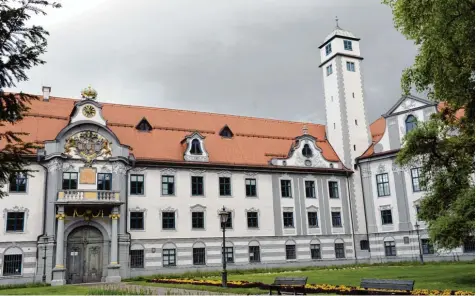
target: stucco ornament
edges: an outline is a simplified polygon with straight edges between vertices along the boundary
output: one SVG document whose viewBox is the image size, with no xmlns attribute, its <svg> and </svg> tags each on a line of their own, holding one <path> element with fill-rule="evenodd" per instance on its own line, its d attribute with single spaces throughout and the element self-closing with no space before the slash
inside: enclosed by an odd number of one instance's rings
<svg viewBox="0 0 476 296">
<path fill-rule="evenodd" d="M 94 90 L 91 86 L 87 86 L 89 87 L 85 88 L 81 91 L 81 95 L 83 99 L 97 100 L 96 99 L 98 94 L 96 90 Z"/>
<path fill-rule="evenodd" d="M 413 100 L 408 99 L 406 100 L 402 103 L 402 108 L 405 110 L 411 109 L 415 107 L 416 106 L 416 102 Z"/>
<path fill-rule="evenodd" d="M 72 156 L 78 156 L 85 162 L 87 166 L 91 166 L 92 162 L 96 159 L 101 157 L 103 158 L 112 157 L 111 144 L 108 140 L 97 133 L 92 131 L 85 131 L 76 134 L 72 136 L 66 140 L 65 149 L 65 154 Z"/>
</svg>

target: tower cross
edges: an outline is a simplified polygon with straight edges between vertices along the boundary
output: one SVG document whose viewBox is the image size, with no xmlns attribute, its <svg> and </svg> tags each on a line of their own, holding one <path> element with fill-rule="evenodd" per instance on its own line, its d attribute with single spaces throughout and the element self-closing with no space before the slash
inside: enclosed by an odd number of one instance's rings
<svg viewBox="0 0 476 296">
<path fill-rule="evenodd" d="M 336 24 L 336 28 L 339 28 L 338 22 L 339 20 L 337 16 L 335 18 Z"/>
</svg>

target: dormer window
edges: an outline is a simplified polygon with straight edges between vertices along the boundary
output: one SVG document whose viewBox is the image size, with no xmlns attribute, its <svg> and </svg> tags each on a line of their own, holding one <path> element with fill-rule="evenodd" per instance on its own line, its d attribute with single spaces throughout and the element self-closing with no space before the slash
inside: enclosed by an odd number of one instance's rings
<svg viewBox="0 0 476 296">
<path fill-rule="evenodd" d="M 326 55 L 329 55 L 332 51 L 331 43 L 327 44 L 325 47 Z"/>
<path fill-rule="evenodd" d="M 221 129 L 221 130 L 219 134 L 220 134 L 221 137 L 228 138 L 232 138 L 233 136 L 233 134 L 230 128 L 226 125 Z"/>
<path fill-rule="evenodd" d="M 311 149 L 308 144 L 305 144 L 302 150 L 302 152 L 303 156 L 308 158 L 312 157 L 313 154 Z"/>
<path fill-rule="evenodd" d="M 149 123 L 144 117 L 135 128 L 140 131 L 145 131 L 147 132 L 152 130 L 152 126 Z"/>
<path fill-rule="evenodd" d="M 199 140 L 197 139 L 193 139 L 191 143 L 191 146 L 190 153 L 194 155 L 201 155 L 202 153 L 201 145 Z"/>
</svg>

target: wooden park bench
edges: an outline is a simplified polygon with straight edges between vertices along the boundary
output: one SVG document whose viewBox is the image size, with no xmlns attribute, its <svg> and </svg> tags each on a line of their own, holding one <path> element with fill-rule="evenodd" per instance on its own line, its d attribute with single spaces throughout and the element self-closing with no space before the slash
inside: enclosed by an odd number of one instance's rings
<svg viewBox="0 0 476 296">
<path fill-rule="evenodd" d="M 277 291 L 278 296 L 283 294 L 281 293 L 285 293 L 297 295 L 299 294 L 306 295 L 305 286 L 307 282 L 307 277 L 276 277 L 273 283 L 269 287 L 269 295 L 272 295 L 273 290 Z"/>
<path fill-rule="evenodd" d="M 382 279 L 361 279 L 361 283 L 360 286 L 361 288 L 370 289 L 380 289 L 391 290 L 408 291 L 412 291 L 414 286 L 414 280 L 402 280 Z"/>
</svg>

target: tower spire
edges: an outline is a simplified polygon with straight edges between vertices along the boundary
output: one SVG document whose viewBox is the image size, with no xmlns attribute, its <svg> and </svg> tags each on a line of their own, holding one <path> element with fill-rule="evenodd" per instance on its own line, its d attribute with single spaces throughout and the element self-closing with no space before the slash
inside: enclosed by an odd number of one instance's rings
<svg viewBox="0 0 476 296">
<path fill-rule="evenodd" d="M 336 24 L 336 28 L 340 29 L 338 22 L 339 20 L 337 16 L 335 18 Z"/>
</svg>

